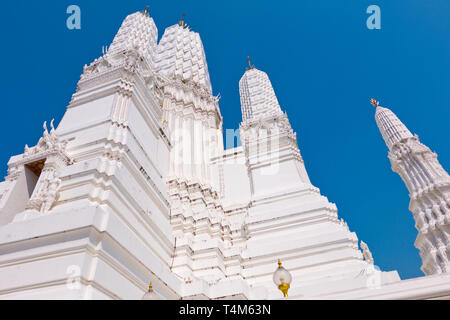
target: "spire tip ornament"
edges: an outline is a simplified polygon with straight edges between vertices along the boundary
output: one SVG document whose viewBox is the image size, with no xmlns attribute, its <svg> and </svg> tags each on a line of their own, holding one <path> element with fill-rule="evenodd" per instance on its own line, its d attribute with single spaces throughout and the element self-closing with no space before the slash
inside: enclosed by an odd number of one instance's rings
<svg viewBox="0 0 450 320">
<path fill-rule="evenodd" d="M 187 26 L 184 21 L 185 19 L 186 14 L 184 13 L 183 12 L 181 19 L 178 24 L 180 26 L 184 29 L 186 26 L 187 28 Z"/>
<path fill-rule="evenodd" d="M 248 55 L 247 59 L 249 66 L 247 69 L 248 70 L 254 69 L 254 65 L 251 64 L 251 61 Z"/>
<path fill-rule="evenodd" d="M 373 98 L 371 98 L 370 102 L 376 109 L 379 105 L 379 101 L 378 101 Z"/>
</svg>

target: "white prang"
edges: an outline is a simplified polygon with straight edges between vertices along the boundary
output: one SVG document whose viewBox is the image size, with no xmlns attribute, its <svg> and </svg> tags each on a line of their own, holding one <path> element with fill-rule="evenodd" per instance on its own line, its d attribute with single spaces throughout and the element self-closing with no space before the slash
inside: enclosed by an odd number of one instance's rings
<svg viewBox="0 0 450 320">
<path fill-rule="evenodd" d="M 241 106 L 243 122 L 254 120 L 272 115 L 280 115 L 282 112 L 276 96 L 270 81 L 266 73 L 254 68 L 252 68 L 246 72 L 240 80 L 239 87 Z"/>
<path fill-rule="evenodd" d="M 357 236 L 337 214 L 337 208 L 311 184 L 297 142 L 297 137 L 279 104 L 267 74 L 254 68 L 247 70 L 240 82 L 243 121 L 239 127 L 242 146 L 224 150 L 222 122 L 218 97 L 213 96 L 203 45 L 198 34 L 190 30 L 182 23 L 167 28 L 158 45 L 156 25 L 146 12 L 137 12 L 126 18 L 109 48 L 97 59 L 85 66 L 75 93 L 58 128 L 48 132 L 45 124 L 43 136 L 34 148 L 26 147 L 23 154 L 12 157 L 8 164 L 8 176 L 0 185 L 0 299 L 141 299 L 152 282 L 152 291 L 144 299 L 277 299 L 283 296 L 271 280 L 279 258 L 294 277 L 289 293 L 291 299 L 368 298 L 428 298 L 448 295 L 450 285 L 449 276 L 401 281 L 396 271 L 384 272 L 375 267 L 369 247 L 362 241 L 360 250 Z"/>
<path fill-rule="evenodd" d="M 201 87 L 211 94 L 212 90 L 209 75 L 207 64 L 202 42 L 199 34 L 179 25 L 175 25 L 166 29 L 158 45 L 157 54 L 156 70 L 162 75 L 190 83 L 195 86 Z"/>
<path fill-rule="evenodd" d="M 157 45 L 158 35 L 158 30 L 152 18 L 144 15 L 138 12 L 127 17 L 123 22 L 111 45 L 108 50 L 111 54 L 115 54 L 125 50 L 136 50 L 141 56 L 146 58 L 150 64 L 153 62 L 155 50 Z"/>
<path fill-rule="evenodd" d="M 409 207 L 415 221 L 415 226 L 419 232 L 414 246 L 419 249 L 422 260 L 421 270 L 427 275 L 445 273 L 450 271 L 450 177 L 437 160 L 437 154 L 421 143 L 417 135 L 413 135 L 391 110 L 377 106 L 375 116 L 376 122 L 389 149 L 389 157 L 393 171 L 399 174 L 408 189 L 411 201 Z"/>
</svg>

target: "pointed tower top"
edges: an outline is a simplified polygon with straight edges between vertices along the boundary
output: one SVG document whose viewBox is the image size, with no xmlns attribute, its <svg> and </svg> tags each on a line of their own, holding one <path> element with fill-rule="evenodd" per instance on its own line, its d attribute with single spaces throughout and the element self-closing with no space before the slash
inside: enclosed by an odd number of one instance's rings
<svg viewBox="0 0 450 320">
<path fill-rule="evenodd" d="M 206 58 L 203 45 L 200 36 L 197 32 L 191 31 L 184 23 L 182 19 L 178 24 L 168 27 L 165 31 L 157 47 L 157 52 L 155 61 L 156 71 L 161 73 L 163 76 L 174 79 L 174 78 L 193 83 L 205 89 L 208 93 L 212 93 L 211 85 Z"/>
<path fill-rule="evenodd" d="M 121 52 L 125 50 L 136 50 L 150 62 L 152 61 L 157 42 L 158 32 L 155 24 L 152 18 L 148 15 L 148 6 L 144 11 L 140 11 L 127 16 L 124 20 L 111 45 L 108 50 L 109 55 Z"/>
<path fill-rule="evenodd" d="M 375 117 L 377 125 L 384 139 L 386 144 L 391 151 L 393 145 L 405 139 L 413 137 L 412 133 L 408 129 L 390 109 L 383 107 L 379 106 L 379 102 L 373 99 L 372 99 L 374 103 L 372 103 L 376 108 Z"/>
<path fill-rule="evenodd" d="M 260 70 L 256 69 L 253 65 L 249 64 L 251 68 L 246 71 L 239 82 L 239 87 L 243 122 L 249 122 L 263 118 L 270 115 L 280 115 L 282 112 L 273 88 L 268 76 L 266 73 Z"/>
</svg>

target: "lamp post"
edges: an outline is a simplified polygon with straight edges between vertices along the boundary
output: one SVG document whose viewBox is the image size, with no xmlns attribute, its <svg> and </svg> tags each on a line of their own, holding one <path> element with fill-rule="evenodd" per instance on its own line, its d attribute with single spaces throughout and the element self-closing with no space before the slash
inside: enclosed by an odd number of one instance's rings
<svg viewBox="0 0 450 320">
<path fill-rule="evenodd" d="M 284 297 L 288 297 L 288 292 L 292 278 L 291 274 L 283 267 L 281 262 L 278 258 L 278 267 L 274 273 L 273 278 L 274 283 L 276 284 L 279 290 L 283 293 Z"/>
</svg>

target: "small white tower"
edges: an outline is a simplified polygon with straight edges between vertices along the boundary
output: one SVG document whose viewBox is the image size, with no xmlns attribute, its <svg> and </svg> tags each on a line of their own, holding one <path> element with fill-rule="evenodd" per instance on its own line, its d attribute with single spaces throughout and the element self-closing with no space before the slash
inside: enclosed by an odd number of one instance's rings
<svg viewBox="0 0 450 320">
<path fill-rule="evenodd" d="M 373 98 L 371 102 L 376 108 L 375 119 L 385 142 L 389 149 L 389 157 L 393 171 L 399 174 L 408 189 L 411 201 L 409 207 L 413 215 L 416 227 L 419 232 L 414 246 L 419 249 L 422 260 L 421 270 L 427 275 L 443 273 L 450 271 L 449 253 L 450 249 L 450 177 L 437 160 L 437 154 L 421 143 L 417 135 L 413 135 L 391 110 L 380 106 Z"/>
<path fill-rule="evenodd" d="M 267 74 L 266 73 L 255 68 L 251 65 L 249 60 L 250 67 L 249 68 L 242 77 L 239 83 L 239 87 L 241 103 L 242 117 L 243 122 L 252 121 L 263 117 L 281 115 L 283 114 L 272 86 Z"/>
<path fill-rule="evenodd" d="M 368 247 L 363 245 L 364 255 L 359 249 L 357 236 L 338 215 L 336 205 L 328 201 L 310 181 L 298 145 L 297 136 L 290 124 L 287 114 L 282 111 L 268 75 L 264 72 L 255 68 L 249 61 L 249 66 L 239 82 L 242 114 L 240 133 L 249 185 L 248 202 L 244 219 L 245 246 L 242 247 L 242 273 L 248 282 L 255 286 L 263 286 L 268 288 L 268 298 L 278 298 L 281 292 L 272 284 L 273 262 L 269 259 L 276 257 L 284 261 L 292 274 L 293 281 L 290 290 L 292 296 L 307 295 L 311 292 L 326 291 L 320 284 L 326 282 L 335 285 L 341 283 L 348 287 L 370 287 L 374 277 L 378 285 L 398 281 L 399 277 L 397 272 L 384 272 L 370 273 L 373 268 L 373 259 L 369 254 Z M 236 179 L 235 185 L 244 181 L 243 175 Z M 232 208 L 225 210 L 230 217 L 234 213 Z M 226 174 L 224 179 L 231 179 Z M 236 153 L 241 152 L 235 148 Z"/>
<path fill-rule="evenodd" d="M 287 114 L 282 112 L 270 80 L 267 74 L 251 65 L 249 59 L 249 67 L 240 80 L 239 85 L 242 115 L 242 122 L 240 126 L 241 139 L 248 161 L 250 181 L 254 197 L 262 196 L 268 192 L 273 192 L 273 188 L 268 188 L 281 179 L 285 188 L 289 188 L 310 183 L 297 142 L 296 134 L 292 129 Z"/>
</svg>

